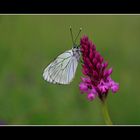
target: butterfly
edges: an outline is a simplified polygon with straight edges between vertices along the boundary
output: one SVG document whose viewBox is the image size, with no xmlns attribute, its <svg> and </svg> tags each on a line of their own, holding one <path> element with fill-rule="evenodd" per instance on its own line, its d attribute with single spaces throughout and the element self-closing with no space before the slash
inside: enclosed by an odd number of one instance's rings
<svg viewBox="0 0 140 140">
<path fill-rule="evenodd" d="M 54 61 L 51 62 L 45 69 L 43 73 L 43 76 L 44 80 L 45 80 L 51 83 L 56 84 L 69 84 L 73 79 L 75 75 L 79 60 L 80 60 L 80 56 L 81 54 L 80 49 L 80 45 L 76 45 L 76 41 L 82 29 L 81 27 L 74 41 L 73 36 L 71 25 L 70 27 L 70 31 L 73 44 L 73 45 L 72 49 L 66 51 L 55 58 Z"/>
</svg>

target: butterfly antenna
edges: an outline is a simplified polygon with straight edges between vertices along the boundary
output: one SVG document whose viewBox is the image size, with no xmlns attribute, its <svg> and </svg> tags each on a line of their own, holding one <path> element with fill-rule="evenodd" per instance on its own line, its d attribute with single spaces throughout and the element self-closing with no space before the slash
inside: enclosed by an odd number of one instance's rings
<svg viewBox="0 0 140 140">
<path fill-rule="evenodd" d="M 70 31 L 72 40 L 73 46 L 75 43 L 74 42 L 72 30 L 72 27 L 70 25 Z"/>
<path fill-rule="evenodd" d="M 76 42 L 76 41 L 79 35 L 82 30 L 82 29 L 81 27 L 74 41 L 75 44 Z"/>
</svg>

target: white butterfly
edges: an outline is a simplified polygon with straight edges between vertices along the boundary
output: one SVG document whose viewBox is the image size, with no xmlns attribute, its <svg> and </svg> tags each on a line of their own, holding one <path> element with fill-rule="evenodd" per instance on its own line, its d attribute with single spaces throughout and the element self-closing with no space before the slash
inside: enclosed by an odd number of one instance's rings
<svg viewBox="0 0 140 140">
<path fill-rule="evenodd" d="M 70 29 L 72 39 L 73 45 L 73 46 L 71 50 L 68 50 L 58 56 L 54 61 L 49 64 L 45 70 L 44 69 L 43 76 L 44 80 L 45 80 L 51 83 L 56 84 L 56 83 L 59 84 L 69 84 L 73 79 L 75 75 L 78 64 L 80 57 L 80 45 L 76 45 L 75 43 L 82 29 L 80 27 L 80 30 L 77 35 L 75 39 L 76 40 L 73 40 L 73 36 L 71 26 Z"/>
</svg>

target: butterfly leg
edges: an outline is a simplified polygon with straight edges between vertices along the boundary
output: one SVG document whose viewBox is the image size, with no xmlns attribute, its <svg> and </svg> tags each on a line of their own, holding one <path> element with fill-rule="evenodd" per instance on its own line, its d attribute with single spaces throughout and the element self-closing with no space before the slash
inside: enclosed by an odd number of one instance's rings
<svg viewBox="0 0 140 140">
<path fill-rule="evenodd" d="M 83 60 L 81 58 L 80 60 L 81 64 L 84 64 Z"/>
</svg>

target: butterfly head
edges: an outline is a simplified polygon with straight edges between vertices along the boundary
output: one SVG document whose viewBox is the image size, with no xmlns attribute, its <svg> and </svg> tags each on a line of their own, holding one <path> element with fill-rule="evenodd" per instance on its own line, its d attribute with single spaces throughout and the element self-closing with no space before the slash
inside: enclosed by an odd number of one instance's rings
<svg viewBox="0 0 140 140">
<path fill-rule="evenodd" d="M 74 58 L 75 56 L 78 62 L 80 58 L 80 47 L 75 45 L 72 49 L 73 54 Z"/>
<path fill-rule="evenodd" d="M 76 43 L 77 39 L 79 36 L 82 29 L 81 27 L 79 31 L 80 32 L 78 32 L 76 37 L 74 41 L 73 36 L 71 25 L 70 27 L 70 31 L 73 45 L 72 50 L 74 58 L 75 56 L 78 62 L 80 58 L 80 45 L 77 45 Z"/>
<path fill-rule="evenodd" d="M 80 49 L 80 45 L 74 45 L 72 49 L 73 51 L 77 52 L 78 51 L 79 53 Z"/>
</svg>

